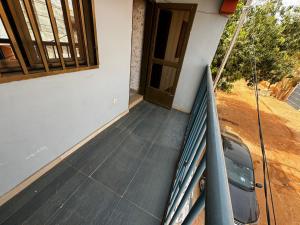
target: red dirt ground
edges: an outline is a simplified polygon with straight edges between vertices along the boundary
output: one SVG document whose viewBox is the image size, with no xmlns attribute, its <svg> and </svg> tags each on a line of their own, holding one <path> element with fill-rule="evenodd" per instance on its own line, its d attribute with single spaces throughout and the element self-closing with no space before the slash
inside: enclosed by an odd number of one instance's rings
<svg viewBox="0 0 300 225">
<path fill-rule="evenodd" d="M 295 110 L 287 104 L 271 97 L 261 97 L 261 108 L 262 124 L 267 155 L 269 162 L 269 168 L 275 206 L 275 212 L 278 225 L 300 225 L 300 112 Z M 239 135 L 250 149 L 254 164 L 256 181 L 263 184 L 262 160 L 261 151 L 259 145 L 256 106 L 255 104 L 254 91 L 247 87 L 244 81 L 240 81 L 235 84 L 233 92 L 230 95 L 222 92 L 217 92 L 217 98 L 219 117 L 222 130 L 223 129 Z M 257 195 L 259 203 L 261 215 L 259 225 L 266 225 L 265 201 L 263 189 L 257 189 Z"/>
</svg>

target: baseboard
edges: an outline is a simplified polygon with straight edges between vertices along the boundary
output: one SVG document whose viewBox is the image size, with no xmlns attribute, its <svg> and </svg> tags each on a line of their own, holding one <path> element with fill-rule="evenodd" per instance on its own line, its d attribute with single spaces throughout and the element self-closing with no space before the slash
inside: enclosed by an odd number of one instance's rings
<svg viewBox="0 0 300 225">
<path fill-rule="evenodd" d="M 139 96 L 135 101 L 129 103 L 129 109 L 130 109 L 134 107 L 138 104 L 143 101 L 144 97 L 143 96 Z"/>
<path fill-rule="evenodd" d="M 177 106 L 174 106 L 173 104 L 172 108 L 178 111 L 189 114 L 191 113 Z"/>
<path fill-rule="evenodd" d="M 76 151 L 82 146 L 99 134 L 107 128 L 127 114 L 128 114 L 129 110 L 125 111 L 103 126 L 95 131 L 84 139 L 78 143 L 61 155 L 43 167 L 26 179 L 9 191 L 0 197 L 0 206 L 1 206 L 11 199 L 23 190 L 42 176 L 49 171 L 66 158 L 70 155 Z"/>
</svg>

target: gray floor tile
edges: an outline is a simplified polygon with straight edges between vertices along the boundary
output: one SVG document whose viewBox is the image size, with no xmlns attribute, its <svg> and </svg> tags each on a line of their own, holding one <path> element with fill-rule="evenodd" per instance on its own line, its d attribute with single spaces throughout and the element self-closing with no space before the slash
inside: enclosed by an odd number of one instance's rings
<svg viewBox="0 0 300 225">
<path fill-rule="evenodd" d="M 184 135 L 189 116 L 187 114 L 174 110 L 172 110 L 169 114 L 168 120 L 166 120 L 156 141 L 158 143 L 165 146 L 180 150 L 182 145 Z"/>
<path fill-rule="evenodd" d="M 121 119 L 115 123 L 115 126 L 123 129 L 130 130 L 134 129 L 136 124 L 143 120 L 146 116 L 149 113 L 156 108 L 155 107 L 155 106 L 151 104 L 146 102 L 142 102 L 130 110 L 130 112 L 125 116 Z"/>
<path fill-rule="evenodd" d="M 76 170 L 70 167 L 65 164 L 61 164 L 56 168 L 49 174 L 40 179 L 29 187 L 26 191 L 25 196 L 31 196 L 31 198 L 26 200 L 22 200 L 22 198 L 15 198 L 11 201 L 16 201 L 17 203 L 7 203 L 12 204 L 9 208 L 13 208 L 17 207 L 18 202 L 19 206 L 18 211 L 9 217 L 3 224 L 7 225 L 11 224 L 13 225 L 20 224 L 37 225 L 44 224 L 64 203 L 76 190 L 86 179 L 83 175 L 79 174 Z M 30 195 L 32 191 L 35 195 Z"/>
<path fill-rule="evenodd" d="M 133 134 L 131 134 L 122 144 L 97 170 L 92 176 L 94 179 L 98 180 L 109 187 L 114 191 L 122 196 L 125 190 L 132 179 L 141 162 L 146 155 L 147 151 L 147 146 L 150 146 L 145 141 L 141 141 L 138 137 Z"/>
<path fill-rule="evenodd" d="M 91 140 L 90 142 L 72 155 L 66 161 L 71 164 L 74 168 L 78 169 L 87 175 L 89 175 L 101 164 L 105 161 L 110 154 L 118 148 L 129 134 L 128 132 L 115 127 L 111 128 L 96 139 Z"/>
<path fill-rule="evenodd" d="M 114 211 L 107 224 L 108 225 L 160 225 L 161 221 L 146 213 L 131 203 L 124 199 L 122 199 L 119 203 L 117 208 Z"/>
<path fill-rule="evenodd" d="M 133 202 L 142 208 L 148 211 L 157 217 L 162 219 L 168 198 L 169 192 L 173 178 L 176 165 L 178 159 L 179 153 L 173 149 L 163 146 L 155 144 L 147 156 L 140 169 L 138 173 L 129 187 L 127 192 L 125 194 L 125 198 Z"/>
<path fill-rule="evenodd" d="M 151 113 L 148 113 L 146 118 L 140 123 L 137 126 L 132 132 L 143 140 L 147 141 L 152 142 L 155 136 L 159 133 L 163 123 L 165 122 L 168 116 L 169 111 L 165 109 L 161 108 L 158 107 L 151 111 Z"/>
<path fill-rule="evenodd" d="M 79 189 L 63 207 L 57 214 L 47 225 L 102 225 L 106 224 L 114 209 L 119 200 L 117 196 L 101 184 L 89 178 L 87 182 L 82 185 Z"/>
<path fill-rule="evenodd" d="M 121 119 L 115 124 L 111 127 L 101 133 L 68 158 L 67 161 L 75 168 L 79 170 L 89 176 L 99 165 L 103 163 L 110 154 L 130 135 L 131 131 L 135 129 L 135 127 L 145 119 L 147 114 L 156 107 L 151 104 L 147 103 L 142 103 L 131 111 L 126 117 Z"/>
</svg>

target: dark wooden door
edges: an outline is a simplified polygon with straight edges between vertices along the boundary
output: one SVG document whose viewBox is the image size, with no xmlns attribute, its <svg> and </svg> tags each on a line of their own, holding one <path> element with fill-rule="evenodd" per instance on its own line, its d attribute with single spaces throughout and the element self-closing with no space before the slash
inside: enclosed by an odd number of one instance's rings
<svg viewBox="0 0 300 225">
<path fill-rule="evenodd" d="M 155 7 L 153 19 L 153 24 L 151 36 L 151 41 L 148 62 L 148 66 L 145 97 L 146 100 L 167 108 L 171 108 L 173 101 L 180 73 L 188 40 L 196 9 L 196 4 L 180 4 L 158 3 Z"/>
</svg>

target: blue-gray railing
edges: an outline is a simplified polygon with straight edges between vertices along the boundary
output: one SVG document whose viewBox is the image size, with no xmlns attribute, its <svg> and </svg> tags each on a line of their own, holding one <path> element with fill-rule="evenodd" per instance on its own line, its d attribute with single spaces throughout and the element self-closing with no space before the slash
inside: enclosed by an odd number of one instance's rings
<svg viewBox="0 0 300 225">
<path fill-rule="evenodd" d="M 170 195 L 168 208 L 164 220 L 164 225 L 170 225 L 177 224 L 179 216 L 180 216 L 184 207 L 189 204 L 191 195 L 198 184 L 205 170 L 205 186 L 197 200 L 192 207 L 182 223 L 184 225 L 190 225 L 205 207 L 205 225 L 233 225 L 234 223 L 231 201 L 229 191 L 228 181 L 222 144 L 221 135 L 217 112 L 212 78 L 209 66 L 207 66 L 202 78 L 200 85 L 191 114 L 184 140 L 183 148 L 181 157 L 179 161 L 176 174 Z"/>
</svg>

